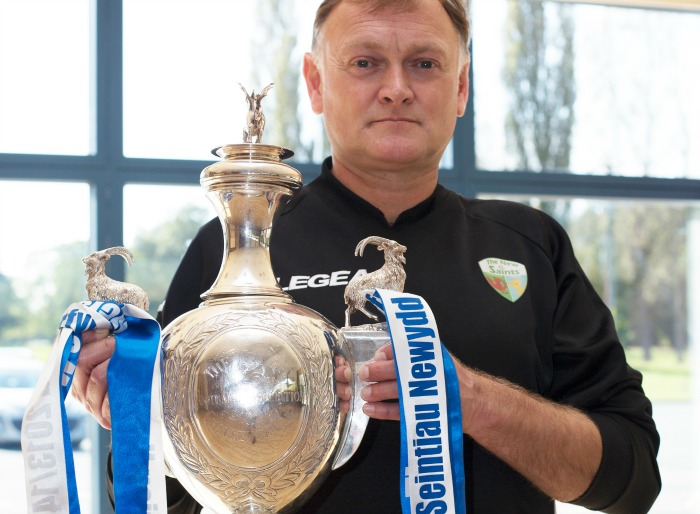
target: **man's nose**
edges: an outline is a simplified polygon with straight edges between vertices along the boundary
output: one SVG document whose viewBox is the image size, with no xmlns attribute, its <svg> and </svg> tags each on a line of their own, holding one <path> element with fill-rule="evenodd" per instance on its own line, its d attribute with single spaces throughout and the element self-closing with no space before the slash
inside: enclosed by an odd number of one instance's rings
<svg viewBox="0 0 700 514">
<path fill-rule="evenodd" d="M 412 102 L 414 98 L 414 94 L 412 90 L 407 72 L 402 66 L 393 66 L 386 69 L 384 74 L 378 96 L 381 103 L 389 105 L 392 104 L 408 104 Z"/>
</svg>

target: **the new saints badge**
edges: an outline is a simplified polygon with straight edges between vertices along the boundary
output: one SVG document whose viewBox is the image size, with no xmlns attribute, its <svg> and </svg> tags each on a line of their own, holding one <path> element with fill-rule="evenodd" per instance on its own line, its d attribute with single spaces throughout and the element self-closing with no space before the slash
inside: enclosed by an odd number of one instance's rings
<svg viewBox="0 0 700 514">
<path fill-rule="evenodd" d="M 517 262 L 505 260 L 497 258 L 487 258 L 480 261 L 479 262 L 482 273 L 490 285 L 501 295 L 512 302 L 516 301 L 522 296 L 526 289 L 528 280 L 527 275 L 527 271 L 524 265 Z"/>
</svg>

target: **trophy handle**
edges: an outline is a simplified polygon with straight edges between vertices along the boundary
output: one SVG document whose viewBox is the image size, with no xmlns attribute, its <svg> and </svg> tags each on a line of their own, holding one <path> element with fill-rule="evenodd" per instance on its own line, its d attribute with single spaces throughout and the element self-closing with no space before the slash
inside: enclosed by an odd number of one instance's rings
<svg viewBox="0 0 700 514">
<path fill-rule="evenodd" d="M 353 390 L 349 410 L 332 467 L 334 470 L 340 467 L 348 461 L 356 451 L 360 444 L 370 418 L 361 410 L 366 402 L 360 397 L 360 390 L 369 383 L 359 379 L 358 373 L 361 366 L 373 359 L 377 350 L 391 341 L 385 323 L 345 327 L 340 330 L 344 345 L 347 345 L 350 365 L 353 371 L 353 379 L 351 385 Z"/>
</svg>

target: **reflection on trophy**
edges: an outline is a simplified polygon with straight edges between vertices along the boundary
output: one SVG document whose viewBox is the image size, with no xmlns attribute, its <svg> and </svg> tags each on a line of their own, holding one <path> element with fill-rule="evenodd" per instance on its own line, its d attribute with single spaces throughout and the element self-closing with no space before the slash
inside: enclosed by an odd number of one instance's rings
<svg viewBox="0 0 700 514">
<path fill-rule="evenodd" d="M 260 143 L 264 121 L 260 102 L 273 84 L 268 85 L 259 96 L 244 90 L 250 109 L 244 143 L 225 145 L 214 151 L 222 159 L 204 169 L 199 180 L 220 216 L 225 238 L 224 256 L 218 278 L 210 289 L 202 295 L 203 303 L 196 309 L 180 316 L 162 331 L 163 405 L 166 462 L 172 473 L 203 507 L 217 513 L 292 513 L 310 497 L 331 470 L 347 461 L 357 448 L 367 422 L 356 393 L 348 415 L 340 414 L 334 379 L 334 358 L 340 355 L 356 370 L 360 362 L 372 358 L 377 347 L 389 341 L 386 332 L 376 325 L 339 330 L 317 312 L 297 304 L 278 285 L 270 263 L 268 249 L 273 217 L 285 198 L 301 186 L 301 173 L 281 161 L 293 154 L 290 150 Z M 365 242 L 384 246 L 385 255 L 403 255 L 403 250 L 391 248 L 388 241 L 371 240 Z M 356 380 L 351 385 L 357 393 L 361 384 Z M 357 351 L 348 349 L 358 341 Z"/>
</svg>

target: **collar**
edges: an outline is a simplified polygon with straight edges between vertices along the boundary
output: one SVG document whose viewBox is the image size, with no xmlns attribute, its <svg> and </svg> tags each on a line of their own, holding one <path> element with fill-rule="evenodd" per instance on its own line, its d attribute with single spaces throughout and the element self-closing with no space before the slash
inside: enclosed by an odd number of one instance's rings
<svg viewBox="0 0 700 514">
<path fill-rule="evenodd" d="M 381 222 L 387 227 L 391 226 L 396 227 L 416 222 L 426 216 L 430 211 L 439 192 L 444 188 L 438 184 L 430 196 L 425 200 L 401 213 L 393 225 L 388 224 L 383 214 L 379 209 L 356 194 L 340 182 L 332 173 L 332 158 L 328 157 L 323 161 L 321 174 L 315 181 L 319 186 L 327 188 L 331 190 L 349 204 L 355 209 Z"/>
</svg>

